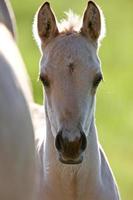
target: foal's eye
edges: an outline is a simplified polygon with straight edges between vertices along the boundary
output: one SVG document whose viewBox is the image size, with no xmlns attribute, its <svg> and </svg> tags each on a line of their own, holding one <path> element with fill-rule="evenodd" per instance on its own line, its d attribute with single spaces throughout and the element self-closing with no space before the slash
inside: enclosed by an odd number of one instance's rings
<svg viewBox="0 0 133 200">
<path fill-rule="evenodd" d="M 101 81 L 102 79 L 103 81 L 103 77 L 102 74 L 98 74 L 98 76 L 97 74 L 93 82 L 93 87 L 95 87 L 96 88 L 99 84 Z"/>
<path fill-rule="evenodd" d="M 39 78 L 45 87 L 50 87 L 50 82 L 47 75 L 40 75 Z"/>
</svg>

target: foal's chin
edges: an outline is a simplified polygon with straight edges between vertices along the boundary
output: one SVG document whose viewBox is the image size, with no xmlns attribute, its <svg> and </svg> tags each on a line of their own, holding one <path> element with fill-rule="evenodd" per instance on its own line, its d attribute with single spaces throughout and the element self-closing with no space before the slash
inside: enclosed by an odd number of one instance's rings
<svg viewBox="0 0 133 200">
<path fill-rule="evenodd" d="M 83 156 L 81 154 L 79 157 L 75 158 L 69 158 L 65 157 L 61 154 L 59 154 L 58 158 L 61 163 L 68 165 L 72 165 L 81 164 L 83 160 Z"/>
</svg>

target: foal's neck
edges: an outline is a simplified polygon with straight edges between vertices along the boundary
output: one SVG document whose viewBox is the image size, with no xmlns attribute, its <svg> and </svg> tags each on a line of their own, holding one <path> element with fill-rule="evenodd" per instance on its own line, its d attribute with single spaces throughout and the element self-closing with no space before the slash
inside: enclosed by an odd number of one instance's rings
<svg viewBox="0 0 133 200">
<path fill-rule="evenodd" d="M 46 142 L 44 146 L 43 155 L 43 170 L 45 174 L 44 175 L 44 183 L 48 188 L 51 187 L 50 190 L 55 191 L 58 193 L 58 190 L 62 192 L 62 194 L 64 190 L 64 196 L 66 192 L 67 191 L 72 197 L 76 192 L 77 191 L 79 193 L 78 196 L 89 190 L 92 192 L 92 188 L 95 188 L 98 184 L 100 180 L 100 155 L 99 151 L 98 142 L 95 125 L 93 119 L 92 121 L 87 140 L 88 144 L 87 147 L 82 164 L 74 165 L 65 165 L 61 163 L 58 161 L 58 157 L 55 149 L 54 142 L 54 137 L 53 137 L 49 121 L 47 118 L 47 125 Z M 88 186 L 88 182 L 90 182 L 90 189 Z M 87 182 L 87 189 L 85 186 Z M 70 197 L 67 199 L 71 199 Z M 59 199 L 59 197 L 56 198 Z"/>
</svg>

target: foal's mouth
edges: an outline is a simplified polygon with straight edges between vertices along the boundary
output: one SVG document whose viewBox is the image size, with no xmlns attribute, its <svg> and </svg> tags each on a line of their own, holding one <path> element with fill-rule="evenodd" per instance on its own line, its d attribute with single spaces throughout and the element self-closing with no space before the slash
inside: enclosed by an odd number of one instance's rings
<svg viewBox="0 0 133 200">
<path fill-rule="evenodd" d="M 83 160 L 83 156 L 82 155 L 77 158 L 66 158 L 61 154 L 59 154 L 59 161 L 64 164 L 70 165 L 81 164 Z"/>
<path fill-rule="evenodd" d="M 81 164 L 83 160 L 83 158 L 81 158 L 77 160 L 67 160 L 63 159 L 60 157 L 59 159 L 61 163 L 69 165 Z"/>
</svg>

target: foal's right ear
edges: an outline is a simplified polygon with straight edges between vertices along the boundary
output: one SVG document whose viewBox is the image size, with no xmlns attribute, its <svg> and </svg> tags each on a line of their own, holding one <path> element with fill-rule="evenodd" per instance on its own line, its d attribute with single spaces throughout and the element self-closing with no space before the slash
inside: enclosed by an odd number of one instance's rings
<svg viewBox="0 0 133 200">
<path fill-rule="evenodd" d="M 101 31 L 101 16 L 100 11 L 96 4 L 92 1 L 89 1 L 86 9 L 84 13 L 83 20 L 83 24 L 81 29 L 81 33 L 88 38 L 89 38 L 94 41 L 97 41 L 100 35 Z"/>
<path fill-rule="evenodd" d="M 42 44 L 42 45 L 46 45 L 49 41 L 58 35 L 58 29 L 56 24 L 56 20 L 48 2 L 45 2 L 41 7 L 38 12 L 37 15 L 37 28 L 38 34 L 41 40 Z"/>
</svg>

